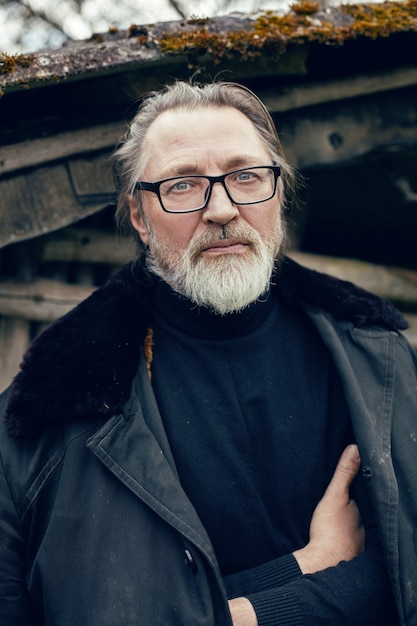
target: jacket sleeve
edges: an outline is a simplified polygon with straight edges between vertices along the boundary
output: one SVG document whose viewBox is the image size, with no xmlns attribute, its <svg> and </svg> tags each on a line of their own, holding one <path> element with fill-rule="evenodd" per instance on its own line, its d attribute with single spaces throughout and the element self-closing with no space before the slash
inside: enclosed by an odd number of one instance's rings
<svg viewBox="0 0 417 626">
<path fill-rule="evenodd" d="M 243 596 L 270 588 L 279 587 L 302 576 L 302 573 L 294 556 L 290 554 L 278 558 L 254 568 L 226 576 L 223 580 L 225 586 L 228 599 Z"/>
<path fill-rule="evenodd" d="M 350 562 L 342 562 L 336 567 L 332 567 L 312 575 L 305 575 L 279 587 L 271 588 L 247 595 L 255 609 L 259 626 L 272 626 L 278 624 L 282 626 L 300 626 L 307 624 L 314 626 L 325 624 L 338 624 L 338 626 L 396 626 L 398 622 L 395 613 L 394 601 L 385 569 L 381 549 L 375 546 Z"/>
<path fill-rule="evenodd" d="M 259 567 L 226 577 L 224 581 L 229 599 L 238 596 L 247 596 L 255 609 L 259 626 L 301 626 L 307 623 L 311 626 L 326 624 L 337 624 L 341 626 L 394 626 L 398 624 L 393 598 L 380 547 L 374 546 L 367 550 L 364 554 L 349 562 L 342 562 L 336 567 L 332 567 L 312 575 L 302 575 L 295 558 L 291 555 L 280 557 Z"/>
<path fill-rule="evenodd" d="M 2 461 L 0 467 L 0 624 L 18 626 L 33 626 L 37 624 L 33 616 L 25 584 L 23 563 L 24 555 L 24 549 L 20 527 L 20 523 L 6 478 Z"/>
</svg>

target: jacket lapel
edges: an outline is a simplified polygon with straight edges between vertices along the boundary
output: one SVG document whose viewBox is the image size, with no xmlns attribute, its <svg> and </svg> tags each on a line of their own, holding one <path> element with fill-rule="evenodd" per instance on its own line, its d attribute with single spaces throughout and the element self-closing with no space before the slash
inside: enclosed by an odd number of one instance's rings
<svg viewBox="0 0 417 626">
<path fill-rule="evenodd" d="M 137 374 L 135 378 L 130 398 L 124 409 L 123 414 L 113 415 L 89 440 L 87 445 L 115 476 L 161 517 L 195 545 L 208 557 L 212 564 L 216 563 L 214 552 L 206 532 L 194 508 L 181 487 L 175 465 L 152 389 L 148 379 L 143 357 Z"/>
</svg>

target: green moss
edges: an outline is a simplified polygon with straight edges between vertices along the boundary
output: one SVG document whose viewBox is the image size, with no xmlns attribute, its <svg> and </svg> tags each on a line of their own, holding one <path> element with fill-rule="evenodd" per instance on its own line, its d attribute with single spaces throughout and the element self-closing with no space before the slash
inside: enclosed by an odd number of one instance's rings
<svg viewBox="0 0 417 626">
<path fill-rule="evenodd" d="M 362 36 L 374 39 L 381 37 L 387 37 L 396 32 L 417 31 L 417 0 L 410 0 L 407 2 L 386 2 L 382 4 L 356 5 L 350 5 L 343 7 L 344 12 L 351 16 L 355 20 L 351 30 L 351 36 Z"/>
<path fill-rule="evenodd" d="M 126 33 L 127 38 L 138 37 L 147 37 L 149 31 L 147 26 L 132 24 L 131 24 Z"/>
<path fill-rule="evenodd" d="M 147 46 L 149 42 L 148 43 L 149 26 L 131 24 L 131 25 L 126 32 L 126 37 L 131 38 L 135 37 L 141 46 Z"/>
<path fill-rule="evenodd" d="M 299 15 L 310 15 L 319 11 L 319 4 L 316 2 L 312 2 L 308 0 L 303 0 L 305 1 L 300 1 L 295 4 L 290 4 L 290 9 Z"/>
<path fill-rule="evenodd" d="M 99 33 L 93 33 L 93 34 L 90 39 L 92 42 L 99 43 L 103 43 L 104 39 L 104 38 L 103 34 Z"/>
<path fill-rule="evenodd" d="M 17 67 L 30 67 L 33 63 L 37 55 L 31 54 L 22 54 L 10 55 L 6 53 L 0 53 L 0 74 L 4 74 L 8 75 L 14 72 Z"/>
<path fill-rule="evenodd" d="M 323 18 L 323 13 L 319 13 L 319 4 L 308 0 L 302 0 L 290 6 L 290 11 L 284 15 L 278 15 L 271 11 L 266 12 L 254 21 L 251 29 L 220 33 L 211 33 L 205 24 L 205 20 L 190 20 L 189 23 L 199 25 L 196 30 L 171 34 L 161 38 L 159 45 L 161 51 L 168 55 L 173 54 L 185 55 L 191 67 L 198 64 L 198 58 L 211 55 L 214 64 L 237 55 L 242 61 L 264 54 L 276 60 L 284 53 L 289 42 L 299 44 L 313 41 L 330 45 L 341 45 L 347 40 L 362 37 L 373 38 L 386 37 L 396 32 L 410 31 L 417 32 L 417 0 L 411 0 L 396 2 L 386 2 L 379 4 L 347 5 L 339 8 L 341 12 L 351 18 L 351 24 L 338 26 Z"/>
<path fill-rule="evenodd" d="M 267 52 L 273 57 L 277 57 L 283 52 L 285 45 L 282 35 L 277 31 L 272 37 L 270 33 L 259 33 L 258 29 L 234 31 L 223 34 L 209 32 L 206 28 L 201 28 L 191 32 L 184 32 L 178 35 L 162 38 L 159 44 L 161 51 L 167 54 L 181 54 L 187 56 L 190 65 L 194 65 L 198 58 L 209 54 L 215 64 L 223 60 L 238 55 L 243 61 L 260 55 L 262 51 Z"/>
</svg>

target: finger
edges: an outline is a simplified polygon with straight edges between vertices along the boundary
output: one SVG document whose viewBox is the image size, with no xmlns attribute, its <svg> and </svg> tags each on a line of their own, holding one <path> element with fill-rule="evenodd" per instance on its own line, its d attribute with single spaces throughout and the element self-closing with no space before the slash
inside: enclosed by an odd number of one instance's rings
<svg viewBox="0 0 417 626">
<path fill-rule="evenodd" d="M 349 498 L 349 489 L 359 470 L 361 460 L 360 459 L 359 451 L 356 444 L 352 444 L 345 449 L 340 458 L 331 481 L 325 493 L 325 496 Z"/>
</svg>

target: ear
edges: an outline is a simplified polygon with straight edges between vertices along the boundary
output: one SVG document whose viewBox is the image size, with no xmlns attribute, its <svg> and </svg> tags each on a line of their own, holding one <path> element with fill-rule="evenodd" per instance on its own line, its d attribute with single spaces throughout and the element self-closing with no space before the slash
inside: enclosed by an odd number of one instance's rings
<svg viewBox="0 0 417 626">
<path fill-rule="evenodd" d="M 139 212 L 138 207 L 137 199 L 132 195 L 130 195 L 128 200 L 130 212 L 130 220 L 133 227 L 138 233 L 144 245 L 148 245 L 149 235 L 143 219 Z"/>
</svg>

